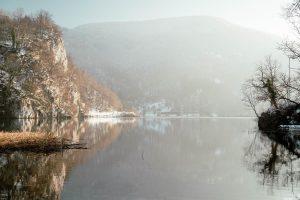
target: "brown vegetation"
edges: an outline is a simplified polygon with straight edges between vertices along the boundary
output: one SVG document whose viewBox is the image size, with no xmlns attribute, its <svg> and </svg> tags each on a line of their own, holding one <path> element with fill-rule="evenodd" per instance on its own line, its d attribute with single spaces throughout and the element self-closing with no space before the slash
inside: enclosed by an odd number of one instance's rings
<svg viewBox="0 0 300 200">
<path fill-rule="evenodd" d="M 44 152 L 51 152 L 60 151 L 66 149 L 82 149 L 86 148 L 84 144 L 80 143 L 73 143 L 67 139 L 58 137 L 48 133 L 32 132 L 0 132 L 0 152 L 16 151 L 19 150 L 25 151 Z"/>
<path fill-rule="evenodd" d="M 43 10 L 34 15 L 26 15 L 22 10 L 18 10 L 12 13 L 6 13 L 0 10 L 0 73 L 3 73 L 0 77 L 0 118 L 66 118 L 86 116 L 91 110 L 105 111 L 118 110 L 122 110 L 122 104 L 117 95 L 108 88 L 98 83 L 87 74 L 75 66 L 71 58 L 68 58 L 65 50 L 61 31 L 51 18 L 50 14 Z"/>
</svg>

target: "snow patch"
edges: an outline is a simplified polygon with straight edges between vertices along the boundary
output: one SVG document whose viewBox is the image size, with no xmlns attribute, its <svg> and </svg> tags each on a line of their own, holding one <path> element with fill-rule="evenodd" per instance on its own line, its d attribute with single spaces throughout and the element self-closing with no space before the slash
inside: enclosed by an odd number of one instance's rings
<svg viewBox="0 0 300 200">
<path fill-rule="evenodd" d="M 7 83 L 9 76 L 9 74 L 7 72 L 0 70 L 0 85 L 3 85 Z"/>
<path fill-rule="evenodd" d="M 94 110 L 92 110 L 88 112 L 88 116 L 90 117 L 107 118 L 111 118 L 128 117 L 136 117 L 137 115 L 133 112 L 128 112 L 122 111 L 124 112 L 119 111 L 115 111 L 105 112 Z"/>
<path fill-rule="evenodd" d="M 300 125 L 280 125 L 280 128 L 286 129 L 290 129 L 291 131 L 291 129 L 296 130 L 300 130 Z"/>
<path fill-rule="evenodd" d="M 214 79 L 214 83 L 219 84 L 223 83 L 222 82 L 220 79 L 216 78 Z"/>
<path fill-rule="evenodd" d="M 131 119 L 125 118 L 103 118 L 93 117 L 91 118 L 87 118 L 87 120 L 88 124 L 94 126 L 100 124 L 108 124 L 112 125 L 119 124 L 135 123 L 136 121 L 136 119 L 134 118 L 129 118 Z"/>
<path fill-rule="evenodd" d="M 218 117 L 218 114 L 216 113 L 211 113 L 211 116 L 214 117 Z"/>
<path fill-rule="evenodd" d="M 18 52 L 18 56 L 24 56 L 26 54 L 26 50 L 23 48 L 19 50 L 21 51 Z"/>
</svg>

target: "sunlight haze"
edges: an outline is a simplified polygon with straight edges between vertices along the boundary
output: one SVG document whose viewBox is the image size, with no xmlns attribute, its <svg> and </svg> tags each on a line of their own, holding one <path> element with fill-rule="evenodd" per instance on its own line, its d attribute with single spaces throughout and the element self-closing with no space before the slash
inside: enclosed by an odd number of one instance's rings
<svg viewBox="0 0 300 200">
<path fill-rule="evenodd" d="M 112 0 L 108 1 L 104 0 L 97 0 L 75 1 L 67 0 L 63 1 L 59 0 L 45 0 L 41 1 L 33 0 L 22 1 L 18 0 L 0 0 L 0 8 L 13 11 L 17 8 L 23 8 L 27 12 L 34 12 L 40 9 L 48 10 L 53 16 L 56 22 L 61 26 L 71 28 L 82 24 L 99 22 L 116 21 L 130 21 L 152 19 L 185 16 L 199 16 L 203 15 L 219 17 L 236 24 L 285 37 L 289 34 L 289 28 L 282 16 L 282 9 L 289 0 L 254 0 L 250 1 L 242 0 L 166 0 Z"/>
<path fill-rule="evenodd" d="M 0 0 L 0 199 L 100 200 L 299 200 L 300 194 L 300 0 Z"/>
</svg>

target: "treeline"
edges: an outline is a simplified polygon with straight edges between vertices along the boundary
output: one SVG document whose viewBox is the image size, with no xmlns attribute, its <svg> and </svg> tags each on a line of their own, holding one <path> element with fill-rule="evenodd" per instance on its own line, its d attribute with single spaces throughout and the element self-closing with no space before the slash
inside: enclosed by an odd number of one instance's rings
<svg viewBox="0 0 300 200">
<path fill-rule="evenodd" d="M 31 40 L 33 35 L 38 39 L 51 39 L 60 37 L 62 34 L 60 28 L 56 25 L 52 19 L 50 14 L 46 11 L 42 10 L 33 15 L 26 15 L 22 9 L 19 9 L 11 13 L 0 10 L 0 41 L 8 43 L 1 45 L 6 45 L 6 46 L 10 45 L 11 48 L 15 50 L 28 47 L 27 45 L 30 45 Z"/>
</svg>

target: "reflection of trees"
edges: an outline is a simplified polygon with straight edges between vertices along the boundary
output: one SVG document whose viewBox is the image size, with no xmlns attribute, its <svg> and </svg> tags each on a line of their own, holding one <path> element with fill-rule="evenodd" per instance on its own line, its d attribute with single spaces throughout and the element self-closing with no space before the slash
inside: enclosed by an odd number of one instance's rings
<svg viewBox="0 0 300 200">
<path fill-rule="evenodd" d="M 0 173 L 1 183 L 0 188 L 2 196 L 4 196 L 8 199 L 35 199 L 40 198 L 55 199 L 59 199 L 59 195 L 61 191 L 63 183 L 66 173 L 66 167 L 61 156 L 57 153 L 49 155 L 36 154 L 30 153 L 19 153 L 17 152 L 12 154 L 6 154 L 1 156 L 1 164 Z"/>
<path fill-rule="evenodd" d="M 155 132 L 163 135 L 164 134 L 171 128 L 171 121 L 167 119 L 148 118 L 147 118 L 145 118 L 140 122 L 139 126 L 149 130 L 151 130 L 155 131 Z"/>
<path fill-rule="evenodd" d="M 46 154 L 48 155 L 25 152 L 16 152 L 9 154 L 0 154 L 0 200 L 3 196 L 6 199 L 60 199 L 60 194 L 62 190 L 65 179 L 74 166 L 93 156 L 99 149 L 102 149 L 110 145 L 119 135 L 125 124 L 115 124 L 101 123 L 93 125 L 89 125 L 86 121 L 81 122 L 77 121 L 66 121 L 59 123 L 38 123 L 42 126 L 36 126 L 36 121 L 31 124 L 27 121 L 24 126 L 18 126 L 20 130 L 26 129 L 30 131 L 43 130 L 54 132 L 55 134 L 62 135 L 74 141 L 82 141 L 86 142 L 90 148 L 87 150 L 70 150 L 60 153 Z"/>
<path fill-rule="evenodd" d="M 274 187 L 290 187 L 293 193 L 294 189 L 300 182 L 300 161 L 295 144 L 292 144 L 291 138 L 285 137 L 280 137 L 281 133 L 274 133 L 262 134 L 257 131 L 253 140 L 249 146 L 245 149 L 244 160 L 247 167 L 252 171 L 256 173 L 261 184 L 269 186 L 272 192 Z"/>
</svg>

